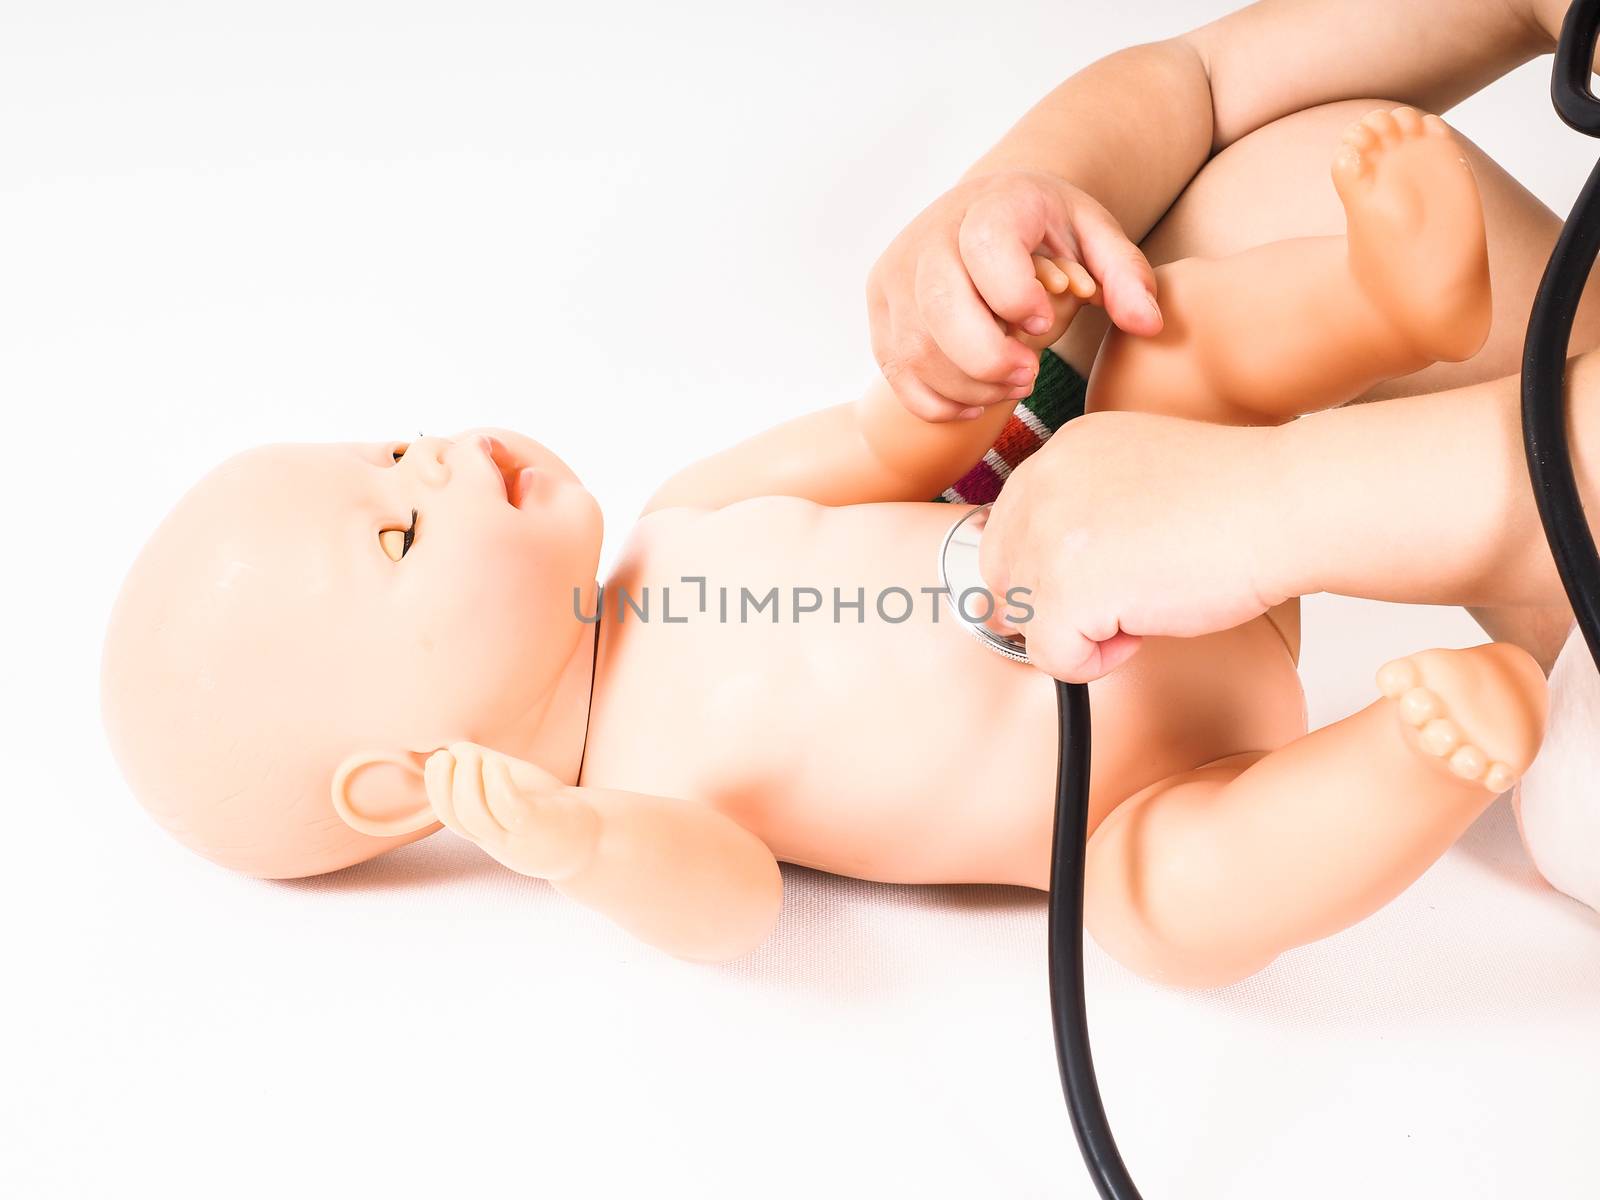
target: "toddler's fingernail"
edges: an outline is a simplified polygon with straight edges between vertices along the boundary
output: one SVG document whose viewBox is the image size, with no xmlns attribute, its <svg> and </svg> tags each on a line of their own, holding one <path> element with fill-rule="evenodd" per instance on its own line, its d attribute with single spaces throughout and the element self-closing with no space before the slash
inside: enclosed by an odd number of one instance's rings
<svg viewBox="0 0 1600 1200">
<path fill-rule="evenodd" d="M 1025 319 L 1022 323 L 1024 329 L 1029 333 L 1035 335 L 1041 335 L 1048 331 L 1051 322 L 1046 318 L 1041 316 L 1033 316 Z"/>
<path fill-rule="evenodd" d="M 969 420 L 978 418 L 984 412 L 983 408 L 974 406 L 962 409 L 958 415 L 960 419 Z"/>
<path fill-rule="evenodd" d="M 1033 389 L 1031 383 L 1014 389 L 1009 393 L 1007 398 L 1013 400 L 1018 400 L 1025 399 L 1032 394 Z"/>
<path fill-rule="evenodd" d="M 1154 315 L 1160 317 L 1160 309 L 1154 296 L 1147 293 L 1145 299 L 1148 310 Z"/>
<path fill-rule="evenodd" d="M 1008 378 L 1008 382 L 1014 386 L 1022 386 L 1031 385 L 1035 372 L 1030 368 L 1018 368 Z"/>
</svg>

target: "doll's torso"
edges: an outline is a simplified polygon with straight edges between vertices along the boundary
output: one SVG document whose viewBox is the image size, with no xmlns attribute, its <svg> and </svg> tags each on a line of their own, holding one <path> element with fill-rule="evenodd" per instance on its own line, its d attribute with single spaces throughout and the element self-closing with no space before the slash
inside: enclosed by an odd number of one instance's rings
<svg viewBox="0 0 1600 1200">
<path fill-rule="evenodd" d="M 582 783 L 691 799 L 716 806 L 764 840 L 778 858 L 857 877 L 904 882 L 1000 882 L 1045 887 L 1057 756 L 1055 694 L 1048 677 L 991 651 L 958 624 L 935 590 L 941 537 L 965 508 L 932 504 L 878 504 L 835 508 L 774 496 L 714 510 L 665 509 L 640 521 L 607 585 Z M 1147 784 L 1231 754 L 1273 748 L 1305 732 L 1304 698 L 1284 639 L 1265 617 L 1202 639 L 1151 642 L 1130 666 L 1094 686 L 1092 821 Z"/>
</svg>

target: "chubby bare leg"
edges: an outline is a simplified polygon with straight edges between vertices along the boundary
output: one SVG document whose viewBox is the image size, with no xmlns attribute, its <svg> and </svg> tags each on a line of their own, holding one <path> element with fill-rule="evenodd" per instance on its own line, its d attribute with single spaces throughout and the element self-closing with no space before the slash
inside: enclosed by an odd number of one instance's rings
<svg viewBox="0 0 1600 1200">
<path fill-rule="evenodd" d="M 1112 329 L 1102 344 L 1089 379 L 1089 408 L 1154 410 L 1204 420 L 1250 423 L 1277 421 L 1346 402 L 1387 378 L 1408 374 L 1436 361 L 1466 359 L 1478 350 L 1490 330 L 1491 306 L 1483 211 L 1470 168 L 1448 128 L 1437 118 L 1403 108 L 1372 113 L 1347 130 L 1334 160 L 1333 178 L 1346 213 L 1347 235 L 1273 242 L 1218 259 L 1190 258 L 1159 268 L 1156 279 L 1167 326 L 1156 338 L 1131 337 Z"/>
<path fill-rule="evenodd" d="M 1373 112 L 1346 130 L 1332 167 L 1332 176 L 1349 220 L 1346 235 L 1351 277 L 1391 323 L 1403 342 L 1425 361 L 1465 361 L 1483 345 L 1491 324 L 1490 282 L 1482 202 L 1468 161 L 1441 118 L 1402 107 Z"/>
<path fill-rule="evenodd" d="M 1340 235 L 1349 221 L 1329 174 L 1330 153 L 1350 126 L 1375 110 L 1397 108 L 1398 101 L 1370 98 L 1325 104 L 1285 116 L 1243 137 L 1208 162 L 1140 245 L 1155 266 L 1193 257 L 1221 258 L 1284 239 Z M 1531 300 L 1561 225 L 1560 218 L 1458 130 L 1454 135 L 1471 165 L 1484 210 L 1493 292 L 1493 322 L 1483 349 L 1462 363 L 1436 363 L 1400 380 L 1386 381 L 1358 397 L 1363 400 L 1429 393 L 1500 378 L 1518 371 Z M 1079 314 L 1053 348 L 1086 377 L 1108 325 L 1102 310 L 1089 309 Z M 1600 275 L 1585 290 L 1570 350 L 1578 354 L 1600 345 Z"/>
<path fill-rule="evenodd" d="M 1286 116 L 1242 138 L 1207 163 L 1141 245 L 1153 265 L 1199 256 L 1220 258 L 1282 239 L 1335 235 L 1347 228 L 1347 216 L 1328 175 L 1328 150 L 1352 123 L 1376 109 L 1397 107 L 1395 102 L 1369 97 L 1323 105 Z M 1457 133 L 1477 183 L 1486 221 L 1490 270 L 1493 283 L 1493 322 L 1483 348 L 1463 362 L 1435 362 L 1408 376 L 1378 383 L 1357 398 L 1364 401 L 1435 392 L 1499 379 L 1518 371 L 1531 300 L 1560 227 L 1560 219 L 1488 155 Z M 1562 603 L 1546 608 L 1472 609 L 1492 638 L 1521 644 L 1548 668 L 1564 642 L 1571 623 L 1570 611 Z M 1055 349 L 1082 374 L 1088 374 L 1107 326 L 1102 310 L 1091 308 L 1079 314 Z M 1586 286 L 1570 348 L 1577 354 L 1600 346 L 1600 275 Z"/>
<path fill-rule="evenodd" d="M 1265 755 L 1239 755 L 1155 784 L 1115 808 L 1093 833 L 1087 850 L 1086 923 L 1101 946 L 1130 968 L 1153 979 L 1185 986 L 1223 986 L 1261 969 L 1283 951 L 1338 932 L 1375 911 L 1413 882 L 1532 761 L 1544 732 L 1546 683 L 1535 661 L 1516 647 L 1492 644 L 1467 650 L 1434 650 L 1391 663 L 1378 676 L 1383 697 L 1362 711 Z"/>
</svg>

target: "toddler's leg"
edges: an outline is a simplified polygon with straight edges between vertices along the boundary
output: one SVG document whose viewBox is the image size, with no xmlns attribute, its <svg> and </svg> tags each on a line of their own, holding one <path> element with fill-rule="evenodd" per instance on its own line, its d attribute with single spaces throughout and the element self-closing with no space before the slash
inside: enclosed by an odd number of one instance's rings
<svg viewBox="0 0 1600 1200">
<path fill-rule="evenodd" d="M 1149 787 L 1114 809 L 1089 839 L 1085 920 L 1099 944 L 1128 967 L 1154 979 L 1189 986 L 1217 986 L 1248 976 L 1287 949 L 1327 936 L 1360 920 L 1397 895 L 1428 867 L 1530 763 L 1543 736 L 1545 681 L 1533 659 L 1515 647 L 1493 644 L 1462 651 L 1433 650 L 1388 664 L 1378 676 L 1383 697 L 1367 709 L 1266 755 L 1231 758 Z"/>
<path fill-rule="evenodd" d="M 1347 236 L 1279 241 L 1218 260 L 1184 259 L 1156 271 L 1166 329 L 1154 339 L 1109 332 L 1090 375 L 1090 409 L 1137 408 L 1214 421 L 1245 423 L 1281 420 L 1348 401 L 1384 379 L 1411 373 L 1437 360 L 1464 360 L 1481 347 L 1490 327 L 1491 309 L 1483 213 L 1475 182 L 1459 147 L 1440 118 L 1403 108 L 1371 114 L 1348 130 L 1333 165 L 1334 181 L 1347 214 Z"/>
</svg>

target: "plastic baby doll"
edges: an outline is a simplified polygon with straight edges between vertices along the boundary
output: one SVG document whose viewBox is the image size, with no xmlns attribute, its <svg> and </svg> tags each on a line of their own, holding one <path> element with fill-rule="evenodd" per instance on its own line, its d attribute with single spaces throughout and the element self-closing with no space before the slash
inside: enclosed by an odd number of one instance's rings
<svg viewBox="0 0 1600 1200">
<path fill-rule="evenodd" d="M 937 599 L 937 547 L 962 507 L 924 503 L 987 450 L 1010 406 L 942 426 L 918 422 L 880 385 L 861 400 L 796 420 L 683 471 L 656 494 L 599 596 L 600 510 L 566 466 L 539 444 L 504 431 L 394 445 L 267 446 L 224 463 L 180 502 L 135 563 L 112 619 L 105 656 L 105 713 L 114 748 L 136 795 L 179 840 L 222 865 L 273 878 L 332 871 L 448 827 L 516 871 L 539 877 L 669 953 L 711 961 L 741 955 L 766 937 L 780 905 L 779 860 L 881 881 L 1047 884 L 1056 749 L 1054 692 L 1047 676 L 984 650 Z M 1307 735 L 1293 611 L 1283 607 L 1225 632 L 1188 640 L 1151 639 L 1134 664 L 1097 684 L 1087 918 L 1095 938 L 1123 963 L 1151 977 L 1197 986 L 1228 982 L 1370 913 L 1412 881 L 1531 761 L 1542 731 L 1543 678 L 1530 658 L 1507 646 L 1423 653 L 1385 667 L 1376 703 L 1336 725 Z M 1161 282 L 1190 322 L 1169 341 L 1109 346 L 1093 384 L 1097 407 L 1150 405 L 1215 420 L 1272 422 L 1347 399 L 1373 379 L 1474 350 L 1488 322 L 1489 293 L 1475 186 L 1442 122 L 1400 110 L 1352 130 L 1335 163 L 1349 237 L 1280 244 L 1226 261 L 1177 263 Z M 1093 286 L 1072 265 L 1038 264 L 1057 305 L 1058 329 Z"/>
</svg>

